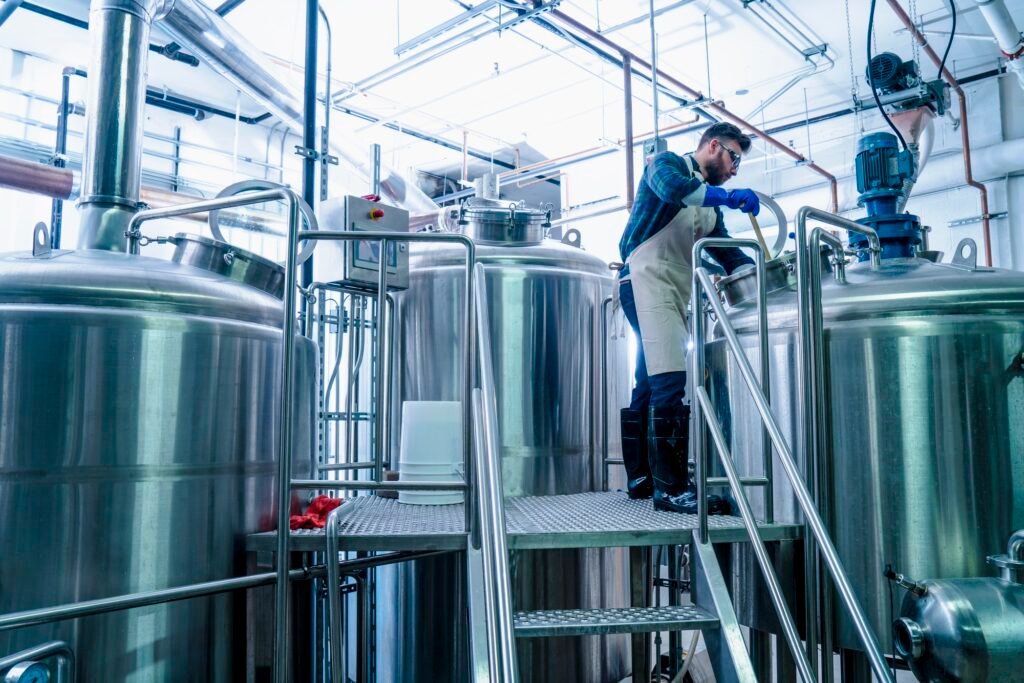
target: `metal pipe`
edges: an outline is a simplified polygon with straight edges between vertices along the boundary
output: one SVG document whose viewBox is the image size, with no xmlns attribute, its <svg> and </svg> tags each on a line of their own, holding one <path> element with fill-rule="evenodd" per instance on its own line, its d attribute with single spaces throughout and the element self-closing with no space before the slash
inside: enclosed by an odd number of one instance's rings
<svg viewBox="0 0 1024 683">
<path fill-rule="evenodd" d="M 624 149 L 626 172 L 626 208 L 631 210 L 635 197 L 633 120 L 632 73 L 631 57 L 624 53 L 623 60 L 625 139 L 625 145 Z"/>
<path fill-rule="evenodd" d="M 0 187 L 37 194 L 64 200 L 74 197 L 77 193 L 77 185 L 74 172 L 66 168 L 60 168 L 36 162 L 25 161 L 7 156 L 0 156 Z"/>
<path fill-rule="evenodd" d="M 6 0 L 0 8 L 0 25 L 1 27 L 22 4 L 24 0 Z"/>
<path fill-rule="evenodd" d="M 1010 62 L 1017 60 L 1024 52 L 1024 40 L 1003 0 L 975 0 L 976 4 L 989 27 L 1000 49 Z"/>
<path fill-rule="evenodd" d="M 964 175 L 966 184 L 978 190 L 980 200 L 982 217 L 983 239 L 987 265 L 992 267 L 991 230 L 987 187 L 973 178 L 966 95 L 955 77 L 947 67 L 942 66 L 942 75 L 956 93 L 959 101 L 961 141 L 964 166 Z M 942 65 L 942 61 L 911 19 L 896 0 L 887 0 L 889 6 L 937 67 Z"/>
<path fill-rule="evenodd" d="M 383 464 L 387 449 L 386 439 L 389 438 L 385 413 L 390 378 L 387 371 L 388 365 L 388 323 L 386 311 L 388 256 L 387 258 L 388 239 L 380 239 L 379 244 L 379 260 L 378 273 L 376 335 L 376 366 L 378 374 L 375 413 L 376 448 L 374 454 L 374 480 L 380 483 L 383 479 Z"/>
<path fill-rule="evenodd" d="M 655 11 L 654 0 L 650 0 L 649 5 L 649 29 L 651 45 L 651 62 L 652 108 L 653 124 L 652 129 L 654 133 L 654 148 L 657 152 L 660 139 L 658 134 L 659 124 L 658 81 L 657 37 L 655 25 L 655 20 L 656 16 Z"/>
<path fill-rule="evenodd" d="M 859 638 L 871 662 L 875 676 L 887 683 L 895 683 L 877 639 L 871 630 L 865 613 L 849 581 L 846 572 L 794 461 L 792 452 L 764 396 L 760 391 L 757 380 L 734 329 L 729 322 L 722 302 L 715 296 L 710 296 L 705 299 L 710 303 L 740 372 L 763 422 L 767 425 L 781 463 L 794 491 L 794 495 L 807 521 L 814 538 L 817 542 L 836 587 L 848 611 Z M 714 288 L 709 272 L 703 268 L 697 268 L 694 273 L 704 291 L 713 292 Z"/>
<path fill-rule="evenodd" d="M 600 404 L 601 445 L 602 461 L 601 480 L 599 489 L 603 491 L 608 489 L 609 443 L 608 377 L 608 345 L 609 307 L 613 300 L 613 296 L 608 296 L 602 302 L 601 309 L 599 351 L 600 355 L 599 366 Z"/>
<path fill-rule="evenodd" d="M 166 10 L 165 0 L 92 0 L 90 11 L 91 52 L 86 103 L 85 150 L 83 158 L 82 189 L 78 204 L 81 214 L 81 226 L 78 243 L 80 249 L 126 251 L 125 231 L 132 217 L 138 210 L 142 169 L 142 146 L 149 36 L 152 23 Z"/>
<path fill-rule="evenodd" d="M 495 381 L 487 303 L 486 270 L 483 265 L 476 265 L 474 276 L 476 283 L 475 307 L 479 353 L 479 374 L 480 388 L 474 391 L 473 407 L 478 418 L 474 423 L 481 427 L 478 438 L 485 450 L 478 450 L 476 459 L 477 505 L 480 544 L 482 550 L 488 610 L 495 633 L 498 660 L 493 670 L 504 683 L 516 683 L 518 677 L 508 552 L 507 544 L 501 462 L 501 444 L 499 439 Z"/>
<path fill-rule="evenodd" d="M 319 0 L 306 0 L 305 33 L 305 68 L 303 90 L 303 110 L 302 125 L 303 131 L 302 198 L 315 210 L 318 198 L 317 185 L 317 137 L 316 114 L 318 106 L 317 98 L 319 5 Z M 313 282 L 313 261 L 308 259 L 301 266 L 301 286 L 307 287 Z M 302 309 L 307 310 L 304 298 Z"/>
<path fill-rule="evenodd" d="M 380 144 L 375 143 L 371 146 L 372 162 L 372 172 L 371 193 L 378 196 L 380 191 L 380 175 L 381 153 L 381 148 Z"/>
<path fill-rule="evenodd" d="M 67 164 L 68 117 L 70 116 L 70 80 L 75 71 L 74 67 L 65 67 L 62 72 L 61 91 L 61 96 L 58 106 L 58 117 L 53 162 L 55 168 L 65 168 Z M 60 248 L 63 211 L 63 199 L 53 198 L 51 206 L 51 248 L 55 250 Z"/>
<path fill-rule="evenodd" d="M 66 641 L 50 641 L 45 643 L 14 653 L 0 659 L 0 673 L 23 662 L 29 662 L 53 657 L 57 657 L 57 673 L 55 677 L 56 683 L 74 683 L 75 677 L 75 659 L 74 652 Z M 22 680 L 20 676 L 17 680 Z"/>
<path fill-rule="evenodd" d="M 345 647 L 344 638 L 346 630 L 342 613 L 340 589 L 340 572 L 337 566 L 339 556 L 338 529 L 340 520 L 350 515 L 357 505 L 354 501 L 334 509 L 329 513 L 325 529 L 327 564 L 328 620 L 331 664 L 330 668 L 332 683 L 346 683 L 342 673 L 342 663 L 345 659 Z"/>
<path fill-rule="evenodd" d="M 731 456 L 725 436 L 714 412 L 704 386 L 698 384 L 695 391 L 697 402 L 707 423 L 739 511 L 741 519 L 750 540 L 750 544 L 762 574 L 789 650 L 793 656 L 801 679 L 808 683 L 814 683 L 816 679 L 802 646 L 802 642 L 763 541 Z M 711 296 L 716 296 L 710 288 Z"/>
<path fill-rule="evenodd" d="M 718 115 L 753 134 L 792 158 L 798 163 L 817 173 L 829 181 L 833 209 L 838 206 L 838 196 L 836 177 L 811 161 L 782 142 L 717 103 L 709 102 L 700 104 L 703 109 Z M 677 88 L 689 97 L 699 101 L 707 99 L 703 94 L 647 62 L 617 43 L 600 34 L 555 8 L 549 12 L 552 17 L 577 30 L 623 55 L 629 54 L 633 62 L 648 70 L 656 70 L 658 77 Z M 890 0 L 891 4 L 897 0 Z"/>
<path fill-rule="evenodd" d="M 261 52 L 212 10 L 198 0 L 163 0 L 170 5 L 161 27 L 234 85 L 267 108 L 286 123 L 291 129 L 301 133 L 303 129 L 302 104 L 289 88 L 273 75 L 272 71 L 264 65 L 265 59 Z M 436 209 L 436 204 L 413 184 L 409 184 L 393 170 L 383 168 L 382 191 L 388 198 L 414 213 L 422 213 Z M 370 176 L 370 162 L 364 152 L 331 144 L 331 151 L 360 173 L 368 184 Z"/>
<path fill-rule="evenodd" d="M 469 486 L 463 482 L 404 482 L 400 481 L 388 482 L 360 481 L 347 480 L 297 479 L 292 481 L 291 486 L 292 490 L 337 490 L 370 491 L 382 490 L 395 491 L 465 491 Z M 376 462 L 372 466 L 376 468 Z"/>
</svg>

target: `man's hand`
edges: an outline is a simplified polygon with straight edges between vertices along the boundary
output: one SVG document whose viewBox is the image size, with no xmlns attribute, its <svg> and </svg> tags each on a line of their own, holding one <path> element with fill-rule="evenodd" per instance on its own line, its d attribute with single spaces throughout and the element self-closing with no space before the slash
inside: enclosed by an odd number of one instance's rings
<svg viewBox="0 0 1024 683">
<path fill-rule="evenodd" d="M 754 191 L 749 189 L 737 189 L 729 191 L 725 205 L 732 209 L 738 209 L 746 213 L 759 214 L 760 202 L 758 197 Z"/>
<path fill-rule="evenodd" d="M 708 207 L 725 206 L 732 209 L 737 209 L 747 213 L 758 214 L 760 207 L 760 202 L 755 192 L 749 189 L 739 189 L 728 191 L 716 186 L 707 186 L 703 206 Z"/>
</svg>

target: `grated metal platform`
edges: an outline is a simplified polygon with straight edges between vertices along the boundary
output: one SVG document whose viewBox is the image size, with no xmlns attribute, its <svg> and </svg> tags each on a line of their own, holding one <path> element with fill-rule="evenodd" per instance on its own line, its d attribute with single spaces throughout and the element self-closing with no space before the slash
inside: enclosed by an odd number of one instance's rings
<svg viewBox="0 0 1024 683">
<path fill-rule="evenodd" d="M 650 500 L 632 501 L 622 492 L 594 492 L 568 495 L 506 498 L 506 525 L 510 549 L 539 549 L 641 546 L 687 543 L 698 524 L 697 516 L 655 511 Z M 459 550 L 466 546 L 463 505 L 409 505 L 376 496 L 362 496 L 344 504 L 356 506 L 341 523 L 340 549 L 358 551 Z M 711 516 L 709 526 L 712 541 L 717 543 L 746 542 L 747 536 L 740 519 L 733 516 Z M 292 531 L 292 548 L 297 552 L 318 552 L 324 549 L 324 531 L 320 529 Z M 759 528 L 765 541 L 799 538 L 801 529 L 798 525 L 764 524 Z M 249 547 L 253 550 L 274 550 L 276 531 L 249 536 Z"/>
<path fill-rule="evenodd" d="M 608 608 L 519 612 L 514 615 L 514 625 L 516 636 L 525 638 L 538 637 L 617 634 L 665 631 L 694 630 L 717 627 L 720 622 L 716 616 L 694 605 L 635 608 Z"/>
</svg>

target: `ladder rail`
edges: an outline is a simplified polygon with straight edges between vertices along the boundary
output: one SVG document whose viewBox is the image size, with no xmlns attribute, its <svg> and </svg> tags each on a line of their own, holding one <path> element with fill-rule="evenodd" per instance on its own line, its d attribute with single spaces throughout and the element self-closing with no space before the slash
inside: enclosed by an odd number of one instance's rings
<svg viewBox="0 0 1024 683">
<path fill-rule="evenodd" d="M 816 680 L 802 643 L 792 615 L 786 604 L 782 589 L 767 552 L 765 544 L 758 533 L 757 524 L 728 447 L 721 425 L 713 413 L 710 399 L 704 387 L 696 386 L 695 397 L 700 405 L 714 442 L 738 507 L 742 521 L 750 539 L 754 554 L 768 588 L 769 596 L 778 616 L 786 643 L 790 650 L 802 680 L 808 683 L 812 683 Z"/>
<path fill-rule="evenodd" d="M 865 613 L 855 593 L 842 563 L 793 458 L 792 451 L 763 393 L 734 328 L 728 319 L 723 305 L 717 296 L 709 271 L 703 267 L 695 269 L 693 294 L 695 339 L 694 366 L 695 377 L 703 378 L 703 334 L 697 334 L 703 329 L 702 301 L 707 300 L 718 320 L 728 346 L 763 423 L 768 431 L 784 471 L 838 592 L 851 618 L 859 640 L 864 647 L 876 676 L 887 683 L 893 683 L 893 677 L 876 638 L 870 627 Z M 696 424 L 704 425 L 703 407 L 698 400 L 696 407 Z M 706 498 L 699 507 L 699 513 L 706 517 Z M 698 451 L 698 468 L 702 469 L 703 453 Z M 706 497 L 706 490 L 700 493 Z"/>
<path fill-rule="evenodd" d="M 486 268 L 482 263 L 474 267 L 475 289 L 475 304 L 480 388 L 473 391 L 473 408 L 480 446 L 474 459 L 476 482 L 476 510 L 479 523 L 473 526 L 468 542 L 482 551 L 484 576 L 485 604 L 488 613 L 489 639 L 492 679 L 505 683 L 516 683 L 518 679 L 508 547 L 506 533 L 502 472 L 502 464 L 491 339 L 487 301 Z"/>
</svg>

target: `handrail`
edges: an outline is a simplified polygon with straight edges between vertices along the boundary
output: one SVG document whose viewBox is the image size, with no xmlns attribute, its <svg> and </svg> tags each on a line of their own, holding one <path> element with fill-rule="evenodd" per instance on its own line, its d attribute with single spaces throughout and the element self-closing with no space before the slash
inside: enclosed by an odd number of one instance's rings
<svg viewBox="0 0 1024 683">
<path fill-rule="evenodd" d="M 876 271 L 881 268 L 881 245 L 876 231 L 869 227 L 812 207 L 803 207 L 798 211 L 796 223 L 796 261 L 799 347 L 800 356 L 798 385 L 800 389 L 799 404 L 804 430 L 802 434 L 806 448 L 810 490 L 826 520 L 830 518 L 831 506 L 827 464 L 824 458 L 831 443 L 830 418 L 826 411 L 826 375 L 821 296 L 821 267 L 820 242 L 825 241 L 836 255 L 842 252 L 842 241 L 817 227 L 808 240 L 807 221 L 813 219 L 832 226 L 864 235 L 868 238 L 871 268 Z M 807 618 L 809 624 L 817 623 L 819 617 L 826 625 L 821 634 L 825 651 L 831 650 L 831 594 L 819 590 L 817 583 L 819 573 L 817 557 L 808 539 L 808 550 L 805 554 L 806 571 L 808 575 Z M 845 282 L 845 264 L 837 263 L 835 275 L 841 282 Z M 816 647 L 817 631 L 810 627 L 807 640 Z M 830 669 L 832 661 L 826 658 L 824 665 Z M 812 652 L 812 664 L 817 656 Z M 841 262 L 841 257 L 832 260 Z"/>
<path fill-rule="evenodd" d="M 707 423 L 738 507 L 742 521 L 750 539 L 755 556 L 768 588 L 769 596 L 775 608 L 786 643 L 789 648 L 801 677 L 807 683 L 812 683 L 816 680 L 806 653 L 803 649 L 799 633 L 785 601 L 785 597 L 763 541 L 758 532 L 757 525 L 731 455 L 721 426 L 713 412 L 710 399 L 704 387 L 697 384 L 695 391 L 695 398 L 701 407 L 701 411 Z"/>
<path fill-rule="evenodd" d="M 475 460 L 477 484 L 476 505 L 480 523 L 476 533 L 470 535 L 469 541 L 482 550 L 485 596 L 489 633 L 488 643 L 492 675 L 503 683 L 516 683 L 518 678 L 509 565 L 504 508 L 501 447 L 498 432 L 498 417 L 489 319 L 486 296 L 486 267 L 479 263 L 475 269 L 476 291 L 475 300 L 480 388 L 474 391 L 473 405 L 480 429 L 475 432 L 480 444 Z"/>
<path fill-rule="evenodd" d="M 735 330 L 728 319 L 723 304 L 714 293 L 714 286 L 709 273 L 704 267 L 694 270 L 694 296 L 696 301 L 706 298 L 718 320 L 726 340 L 763 423 L 768 430 L 782 466 L 838 591 L 843 602 L 849 612 L 860 640 L 870 661 L 875 675 L 887 683 L 893 683 L 893 679 L 876 637 L 872 632 L 863 609 L 853 590 L 845 570 L 795 463 L 792 452 L 761 390 Z M 695 327 L 702 317 L 699 305 L 693 318 Z M 695 338 L 695 350 L 703 344 L 703 338 Z M 703 371 L 703 366 L 695 364 L 695 371 Z M 695 359 L 704 356 L 695 352 Z"/>
<path fill-rule="evenodd" d="M 290 586 L 287 581 L 290 536 L 288 532 L 292 486 L 291 475 L 291 460 L 293 413 L 293 365 L 295 344 L 297 245 L 302 240 L 350 241 L 375 241 L 379 244 L 382 264 L 386 257 L 388 242 L 450 242 L 462 245 L 466 250 L 466 269 L 462 334 L 464 340 L 463 355 L 463 429 L 468 430 L 472 420 L 471 402 L 473 349 L 473 270 L 476 264 L 475 245 L 471 239 L 461 234 L 437 233 L 402 233 L 382 231 L 308 231 L 299 229 L 298 204 L 291 200 L 284 279 L 286 283 L 283 330 L 284 362 L 282 367 L 284 392 L 280 417 L 281 436 L 278 499 L 277 569 L 279 576 L 275 601 L 275 643 L 274 682 L 288 683 L 290 634 Z M 379 478 L 372 484 L 380 484 L 385 439 L 389 438 L 384 425 L 382 403 L 391 377 L 382 372 L 377 374 L 382 385 L 378 392 L 377 450 L 374 469 Z M 386 297 L 387 276 L 385 268 L 379 268 L 378 285 L 378 352 L 388 356 L 389 351 L 383 301 Z M 463 463 L 469 479 L 472 460 L 470 439 L 463 439 Z M 317 487 L 307 487 L 305 481 L 299 483 L 301 488 L 352 488 L 336 486 L 337 482 L 317 480 Z M 465 519 L 466 529 L 472 529 L 473 518 L 467 503 Z M 225 198 L 225 200 L 251 199 L 265 193 L 256 193 Z M 387 359 L 380 356 L 381 369 L 387 369 Z M 447 487 L 436 484 L 431 490 L 440 490 Z M 211 201 L 197 203 L 210 208 Z M 472 483 L 467 481 L 468 490 L 472 496 Z M 168 210 L 181 210 L 180 206 Z"/>
<path fill-rule="evenodd" d="M 692 263 L 700 265 L 704 252 L 710 247 L 730 247 L 749 248 L 754 252 L 757 289 L 758 341 L 761 386 L 766 396 L 770 396 L 770 369 L 768 346 L 765 260 L 766 254 L 763 246 L 754 239 L 704 238 L 695 243 L 692 250 Z M 704 426 L 700 418 L 701 409 L 698 403 L 695 413 L 694 451 L 696 455 L 696 482 L 698 501 L 698 535 L 701 543 L 708 543 L 707 489 L 708 485 L 707 464 L 703 456 L 705 439 Z M 704 320 L 699 289 L 695 281 L 691 294 L 691 314 L 693 323 L 692 386 L 704 386 L 704 350 L 702 341 L 704 337 Z M 772 473 L 773 468 L 771 444 L 766 430 L 762 437 L 763 471 L 768 483 L 765 489 L 766 522 L 774 521 Z"/>
<path fill-rule="evenodd" d="M 23 664 L 32 664 L 39 660 L 53 657 L 57 659 L 57 666 L 55 679 L 56 683 L 74 683 L 76 677 L 74 652 L 67 642 L 55 640 L 43 643 L 9 655 L 0 659 L 0 674 L 3 674 L 5 670 Z M 5 678 L 15 680 L 24 676 L 10 677 L 14 673 L 13 669 Z"/>
<path fill-rule="evenodd" d="M 608 364 L 609 306 L 613 300 L 613 296 L 609 295 L 603 299 L 600 309 L 600 319 L 599 359 L 598 363 L 599 371 L 599 390 L 600 394 L 599 407 L 600 411 L 601 457 L 602 464 L 600 490 L 607 490 L 608 486 L 610 460 L 609 455 L 609 417 L 608 394 Z"/>
</svg>

